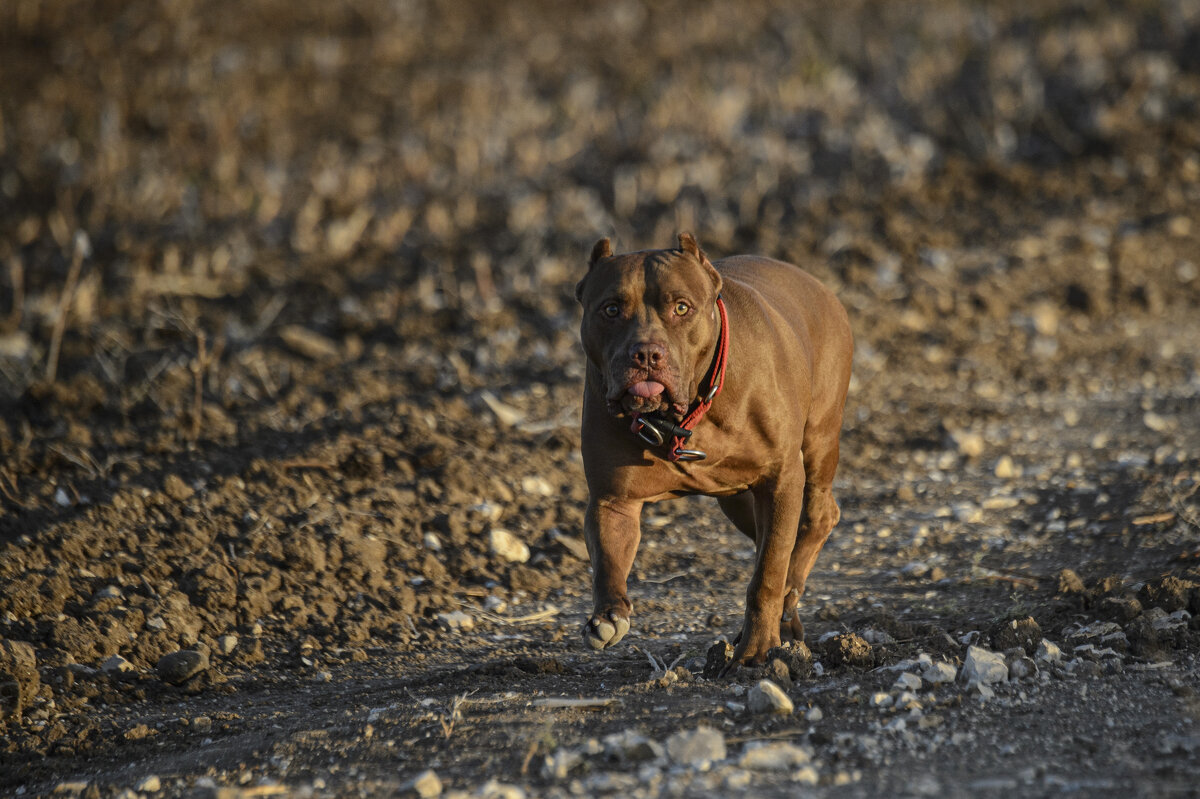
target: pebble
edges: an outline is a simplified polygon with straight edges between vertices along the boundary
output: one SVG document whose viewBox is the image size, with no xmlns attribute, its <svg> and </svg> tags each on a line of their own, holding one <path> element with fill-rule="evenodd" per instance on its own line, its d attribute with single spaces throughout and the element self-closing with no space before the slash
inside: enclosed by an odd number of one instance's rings
<svg viewBox="0 0 1200 799">
<path fill-rule="evenodd" d="M 238 643 L 238 639 L 236 635 L 228 634 L 219 638 L 217 642 L 219 652 L 223 655 L 230 655 L 236 648 Z"/>
<path fill-rule="evenodd" d="M 1036 650 L 1035 657 L 1037 661 L 1048 663 L 1056 663 L 1061 662 L 1063 656 L 1060 648 L 1054 643 L 1046 639 L 1042 639 L 1039 643 Z"/>
<path fill-rule="evenodd" d="M 604 737 L 603 742 L 606 757 L 619 763 L 624 764 L 655 760 L 663 755 L 663 747 L 657 742 L 649 739 L 634 730 L 629 729 Z"/>
<path fill-rule="evenodd" d="M 490 546 L 492 553 L 508 562 L 524 563 L 530 559 L 530 551 L 527 545 L 510 532 L 502 528 L 492 528 L 489 534 Z"/>
<path fill-rule="evenodd" d="M 893 686 L 893 690 L 912 691 L 916 691 L 920 690 L 923 684 L 921 677 L 910 672 L 903 672 L 897 678 Z"/>
<path fill-rule="evenodd" d="M 156 672 L 162 681 L 174 684 L 181 684 L 207 669 L 209 665 L 209 659 L 207 653 L 195 650 L 181 650 L 162 656 L 156 666 Z"/>
<path fill-rule="evenodd" d="M 754 771 L 785 771 L 809 764 L 811 759 L 807 751 L 791 743 L 784 741 L 776 741 L 757 745 L 748 745 L 739 761 L 739 767 Z"/>
<path fill-rule="evenodd" d="M 805 715 L 806 720 L 813 723 L 820 721 L 825 717 L 820 707 L 815 706 L 809 709 Z"/>
<path fill-rule="evenodd" d="M 756 714 L 791 714 L 794 709 L 794 704 L 784 691 L 780 687 L 770 680 L 760 680 L 755 687 L 748 692 L 747 703 L 750 712 Z"/>
<path fill-rule="evenodd" d="M 193 489 L 189 486 L 177 475 L 173 474 L 167 476 L 164 482 L 163 490 L 166 495 L 179 503 L 192 497 L 194 493 Z"/>
<path fill-rule="evenodd" d="M 545 757 L 542 768 L 542 777 L 549 780 L 564 780 L 577 768 L 584 762 L 581 754 L 574 750 L 560 747 L 551 755 Z"/>
<path fill-rule="evenodd" d="M 1013 658 L 1009 665 L 1009 680 L 1021 680 L 1037 675 L 1037 667 L 1034 661 L 1027 656 L 1022 655 Z"/>
<path fill-rule="evenodd" d="M 137 786 L 136 791 L 146 793 L 157 793 L 161 788 L 161 781 L 159 777 L 155 775 L 146 776 Z"/>
<path fill-rule="evenodd" d="M 963 680 L 969 683 L 978 683 L 984 685 L 1006 681 L 1009 675 L 1008 666 L 1003 655 L 975 646 L 969 646 L 967 652 L 960 675 Z"/>
<path fill-rule="evenodd" d="M 1012 458 L 1008 455 L 1003 455 L 998 460 L 994 468 L 994 473 L 997 478 L 1004 479 L 1011 479 L 1018 476 L 1018 472 Z"/>
<path fill-rule="evenodd" d="M 427 769 L 417 775 L 411 780 L 401 786 L 401 795 L 408 795 L 428 799 L 439 796 L 442 792 L 443 786 L 440 779 L 433 770 Z"/>
<path fill-rule="evenodd" d="M 883 708 L 887 708 L 892 706 L 894 699 L 890 693 L 884 692 L 875 692 L 870 699 L 870 704 L 872 707 Z"/>
<path fill-rule="evenodd" d="M 678 765 L 691 767 L 699 771 L 707 771 L 714 762 L 724 760 L 726 756 L 726 747 L 724 735 L 720 731 L 705 727 L 700 727 L 693 730 L 680 731 L 670 736 L 666 742 L 667 751 L 672 761 Z"/>
<path fill-rule="evenodd" d="M 107 674 L 125 674 L 135 671 L 134 665 L 120 655 L 112 655 L 102 663 L 100 667 L 103 672 Z"/>
<path fill-rule="evenodd" d="M 953 664 L 943 661 L 932 663 L 922 672 L 922 677 L 925 682 L 935 685 L 953 682 L 957 676 L 957 669 Z"/>
<path fill-rule="evenodd" d="M 810 765 L 802 767 L 791 775 L 792 781 L 801 785 L 812 786 L 816 786 L 819 782 L 819 775 L 816 769 Z"/>
<path fill-rule="evenodd" d="M 474 629 L 475 625 L 474 618 L 470 615 L 462 611 L 452 611 L 448 612 L 439 613 L 436 618 L 440 626 L 449 631 L 469 631 Z"/>
</svg>

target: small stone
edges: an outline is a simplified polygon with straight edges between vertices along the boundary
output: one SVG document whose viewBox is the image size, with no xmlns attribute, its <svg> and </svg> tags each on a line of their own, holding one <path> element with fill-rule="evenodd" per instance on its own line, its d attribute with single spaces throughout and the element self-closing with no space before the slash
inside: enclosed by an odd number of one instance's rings
<svg viewBox="0 0 1200 799">
<path fill-rule="evenodd" d="M 884 709 L 892 706 L 894 699 L 890 693 L 886 692 L 875 692 L 870 699 L 870 705 L 877 708 Z"/>
<path fill-rule="evenodd" d="M 204 652 L 193 650 L 181 650 L 162 656 L 156 666 L 156 672 L 162 681 L 174 684 L 181 684 L 207 669 L 209 665 L 208 655 Z"/>
<path fill-rule="evenodd" d="M 430 799 L 438 796 L 442 793 L 443 787 L 441 780 L 432 769 L 427 769 L 417 775 L 412 779 L 401 786 L 402 795 L 416 796 L 422 799 Z"/>
<path fill-rule="evenodd" d="M 723 639 L 714 642 L 710 647 L 706 655 L 705 663 L 702 674 L 706 679 L 717 679 L 732 659 L 734 647 Z"/>
<path fill-rule="evenodd" d="M 217 642 L 218 651 L 223 655 L 230 655 L 236 648 L 238 644 L 238 639 L 236 635 L 228 634 L 220 637 Z"/>
<path fill-rule="evenodd" d="M 440 612 L 436 617 L 440 626 L 447 631 L 461 631 L 463 632 L 473 630 L 475 625 L 474 619 L 471 615 L 461 611 Z"/>
<path fill-rule="evenodd" d="M 663 747 L 657 742 L 649 739 L 634 730 L 629 729 L 606 736 L 603 740 L 605 756 L 609 759 L 621 764 L 628 764 L 655 760 L 663 755 Z"/>
<path fill-rule="evenodd" d="M 182 502 L 192 497 L 194 493 L 193 489 L 189 486 L 177 475 L 172 474 L 167 476 L 164 482 L 163 491 L 172 499 L 178 502 Z"/>
<path fill-rule="evenodd" d="M 1009 455 L 1003 455 L 997 462 L 994 468 L 994 473 L 997 478 L 1002 479 L 1011 479 L 1019 475 L 1013 460 Z"/>
<path fill-rule="evenodd" d="M 530 559 L 530 550 L 526 544 L 504 528 L 492 528 L 489 534 L 490 546 L 492 553 L 508 562 L 524 563 Z"/>
<path fill-rule="evenodd" d="M 30 706 L 41 685 L 39 672 L 37 667 L 36 650 L 29 642 L 0 639 L 0 685 L 8 684 L 15 687 L 15 696 L 10 696 L 8 691 L 0 691 L 0 720 L 10 714 L 19 718 L 25 708 Z"/>
<path fill-rule="evenodd" d="M 961 679 L 969 683 L 977 682 L 984 685 L 1006 681 L 1008 677 L 1008 667 L 1003 655 L 975 646 L 969 646 L 960 675 Z"/>
<path fill-rule="evenodd" d="M 583 758 L 581 754 L 574 750 L 560 747 L 551 755 L 546 756 L 542 768 L 542 777 L 549 780 L 562 780 L 567 779 L 569 775 L 583 764 Z"/>
<path fill-rule="evenodd" d="M 893 686 L 893 690 L 913 691 L 917 691 L 921 689 L 923 683 L 921 677 L 910 672 L 903 672 L 897 678 Z"/>
<path fill-rule="evenodd" d="M 777 685 L 785 691 L 790 690 L 793 683 L 789 669 L 785 662 L 778 657 L 769 661 L 766 667 L 766 678 Z"/>
<path fill-rule="evenodd" d="M 1082 580 L 1077 573 L 1070 569 L 1064 569 L 1059 572 L 1057 582 L 1057 593 L 1064 595 L 1079 594 L 1085 592 L 1085 586 Z"/>
<path fill-rule="evenodd" d="M 700 727 L 696 729 L 677 732 L 667 739 L 667 751 L 672 761 L 678 765 L 691 767 L 699 771 L 707 771 L 714 762 L 726 759 L 726 748 L 724 736 L 721 732 L 707 727 Z"/>
<path fill-rule="evenodd" d="M 756 714 L 791 714 L 794 709 L 794 704 L 784 691 L 777 685 L 769 680 L 760 680 L 755 687 L 750 690 L 747 697 L 747 704 L 750 712 Z"/>
<path fill-rule="evenodd" d="M 120 655 L 112 655 L 103 662 L 100 667 L 105 674 L 114 675 L 126 674 L 135 671 L 135 666 Z"/>
<path fill-rule="evenodd" d="M 146 793 L 157 793 L 161 788 L 161 781 L 159 777 L 155 775 L 145 777 L 137 786 L 136 791 Z"/>
<path fill-rule="evenodd" d="M 922 673 L 922 677 L 924 681 L 934 685 L 949 683 L 954 681 L 957 676 L 957 669 L 953 664 L 943 661 L 939 661 L 930 664 Z"/>
<path fill-rule="evenodd" d="M 1027 653 L 1034 652 L 1042 636 L 1040 625 L 1031 617 L 1002 622 L 992 629 L 990 635 L 993 646 L 998 650 L 1004 651 L 1015 648 L 1021 648 Z"/>
<path fill-rule="evenodd" d="M 978 433 L 959 431 L 952 436 L 960 454 L 969 458 L 977 458 L 983 453 L 985 446 L 984 437 Z"/>
<path fill-rule="evenodd" d="M 1023 654 L 1009 660 L 1009 680 L 1023 680 L 1037 675 L 1037 667 L 1033 659 Z"/>
<path fill-rule="evenodd" d="M 807 765 L 802 767 L 792 774 L 791 780 L 799 784 L 812 787 L 818 785 L 819 781 L 819 775 L 816 769 L 812 765 Z"/>
<path fill-rule="evenodd" d="M 776 741 L 753 746 L 748 746 L 739 761 L 739 766 L 744 769 L 755 771 L 785 771 L 809 764 L 811 759 L 807 751 L 791 743 L 784 741 Z"/>
<path fill-rule="evenodd" d="M 921 705 L 916 695 L 909 691 L 902 691 L 896 697 L 894 701 L 893 706 L 899 710 L 921 710 Z"/>
<path fill-rule="evenodd" d="M 288 347 L 298 354 L 316 361 L 336 358 L 339 354 L 338 346 L 333 340 L 321 334 L 299 325 L 289 325 L 280 329 L 278 333 Z"/>
<path fill-rule="evenodd" d="M 806 720 L 813 723 L 821 721 L 824 716 L 823 712 L 820 707 L 814 706 L 807 711 L 805 715 Z"/>
<path fill-rule="evenodd" d="M 844 633 L 833 636 L 825 645 L 824 653 L 833 665 L 846 665 L 862 667 L 868 667 L 873 665 L 873 652 L 870 644 L 861 637 L 853 633 Z"/>
<path fill-rule="evenodd" d="M 1057 663 L 1061 661 L 1063 656 L 1060 648 L 1054 643 L 1046 639 L 1042 639 L 1039 643 L 1036 650 L 1035 657 L 1037 661 L 1047 663 Z"/>
<path fill-rule="evenodd" d="M 525 799 L 527 793 L 521 788 L 514 785 L 503 783 L 493 778 L 478 788 L 473 795 L 479 799 Z"/>
</svg>

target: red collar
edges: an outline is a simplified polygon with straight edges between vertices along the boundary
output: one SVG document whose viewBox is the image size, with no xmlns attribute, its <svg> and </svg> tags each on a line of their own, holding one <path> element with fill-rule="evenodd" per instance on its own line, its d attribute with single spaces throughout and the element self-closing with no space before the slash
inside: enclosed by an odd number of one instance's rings
<svg viewBox="0 0 1200 799">
<path fill-rule="evenodd" d="M 720 319 L 720 328 L 716 354 L 706 376 L 707 390 L 703 392 L 700 399 L 679 424 L 665 418 L 643 417 L 634 412 L 631 430 L 651 446 L 665 445 L 668 435 L 673 439 L 667 456 L 670 461 L 694 461 L 706 458 L 706 453 L 700 450 L 683 448 L 696 426 L 704 416 L 723 387 L 729 350 L 729 325 L 725 306 L 722 298 L 718 296 L 716 304 Z"/>
</svg>

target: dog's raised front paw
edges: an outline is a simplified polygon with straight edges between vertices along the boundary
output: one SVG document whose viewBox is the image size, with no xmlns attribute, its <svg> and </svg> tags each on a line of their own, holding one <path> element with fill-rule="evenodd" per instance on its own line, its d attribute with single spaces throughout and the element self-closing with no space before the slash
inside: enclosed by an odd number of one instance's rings
<svg viewBox="0 0 1200 799">
<path fill-rule="evenodd" d="M 630 628 L 630 622 L 628 618 L 612 613 L 593 615 L 585 624 L 583 630 L 584 638 L 593 649 L 602 649 L 618 643 L 628 632 Z"/>
</svg>

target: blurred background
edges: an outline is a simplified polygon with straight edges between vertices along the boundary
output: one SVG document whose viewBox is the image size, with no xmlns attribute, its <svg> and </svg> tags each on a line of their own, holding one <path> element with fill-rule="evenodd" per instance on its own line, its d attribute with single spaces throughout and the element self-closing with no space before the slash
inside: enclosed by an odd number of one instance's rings
<svg viewBox="0 0 1200 799">
<path fill-rule="evenodd" d="M 750 3 L 350 2 L 65 2 L 14 0 L 0 8 L 0 391 L 10 402 L 47 374 L 55 323 L 66 313 L 56 377 L 90 373 L 110 391 L 141 382 L 176 335 L 193 347 L 197 328 L 224 344 L 224 359 L 286 323 L 298 323 L 338 343 L 349 329 L 370 345 L 409 310 L 455 312 L 463 323 L 516 298 L 553 330 L 573 312 L 569 293 L 588 245 L 600 235 L 615 235 L 618 249 L 670 245 L 679 229 L 693 230 L 714 256 L 752 251 L 796 260 L 845 287 L 862 311 L 902 314 L 942 348 L 959 346 L 929 329 L 951 313 L 969 337 L 988 330 L 990 304 L 1034 298 L 1087 314 L 1128 303 L 1154 311 L 1198 298 L 1195 218 L 1200 180 L 1200 7 L 1196 2 L 890 3 Z M 90 246 L 64 304 L 78 230 Z"/>
<path fill-rule="evenodd" d="M 1012 572 L 1050 604 L 1059 569 L 1148 576 L 1195 567 L 1200 443 L 1200 0 L 1086 2 L 612 2 L 360 0 L 3 0 L 0 4 L 0 624 L 7 638 L 38 643 L 40 664 L 95 663 L 119 653 L 143 671 L 183 645 L 220 649 L 231 630 L 243 637 L 228 662 L 251 667 L 267 656 L 298 670 L 294 647 L 455 643 L 446 612 L 553 601 L 567 608 L 552 641 L 573 641 L 588 584 L 580 526 L 586 493 L 576 451 L 583 365 L 573 288 L 595 239 L 612 235 L 617 251 L 671 246 L 690 229 L 712 257 L 758 252 L 803 265 L 832 287 L 849 309 L 857 345 L 837 489 L 843 520 L 819 566 L 823 604 L 851 606 L 867 587 L 961 589 L 965 610 L 921 610 L 949 630 L 972 629 L 1002 613 Z M 709 505 L 681 503 L 646 519 L 661 547 L 645 546 L 639 569 L 690 575 L 706 602 L 721 584 L 736 608 L 750 552 Z M 688 605 L 686 625 L 698 637 L 714 633 Z M 58 707 L 84 707 L 65 687 Z"/>
</svg>

